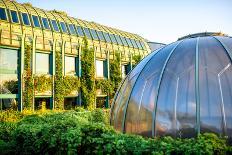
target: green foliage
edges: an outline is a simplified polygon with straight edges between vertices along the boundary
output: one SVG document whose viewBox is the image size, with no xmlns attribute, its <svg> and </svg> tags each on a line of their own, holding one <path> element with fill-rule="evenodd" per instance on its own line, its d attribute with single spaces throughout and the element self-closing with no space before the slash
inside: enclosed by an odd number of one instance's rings
<svg viewBox="0 0 232 155">
<path fill-rule="evenodd" d="M 83 41 L 84 42 L 84 46 L 82 48 L 81 59 L 82 57 L 82 69 L 81 84 L 82 100 L 82 104 L 85 108 L 90 109 L 94 109 L 95 107 L 95 97 L 96 93 L 95 84 L 95 77 L 94 58 L 94 51 L 93 49 L 89 49 L 88 46 L 87 40 L 85 37 Z"/>
<path fill-rule="evenodd" d="M 228 145 L 226 139 L 220 138 L 214 134 L 210 134 L 208 133 L 199 135 L 197 138 L 185 139 L 174 139 L 170 137 L 154 138 L 156 139 L 144 138 L 140 136 L 118 133 L 111 127 L 104 123 L 104 111 L 100 109 L 97 109 L 91 112 L 80 112 L 70 111 L 55 113 L 54 112 L 46 114 L 36 114 L 25 116 L 21 121 L 14 123 L 0 122 L 0 154 L 80 154 L 206 154 L 204 155 L 215 154 L 223 155 L 232 153 L 232 146 Z"/>
<path fill-rule="evenodd" d="M 107 79 L 98 79 L 94 82 L 96 82 L 96 89 L 101 89 L 104 94 L 113 94 L 114 93 L 114 89 L 113 89 L 111 81 Z"/>
<path fill-rule="evenodd" d="M 107 112 L 109 111 L 104 111 L 104 110 L 100 108 L 97 108 L 92 111 L 91 112 L 91 120 L 92 122 L 108 124 L 109 126 L 109 117 Z"/>
<path fill-rule="evenodd" d="M 34 79 L 34 87 L 36 91 L 41 92 L 47 91 L 50 90 L 51 92 L 52 88 L 52 77 L 45 75 L 38 75 L 40 76 L 35 76 Z"/>
<path fill-rule="evenodd" d="M 135 66 L 142 60 L 142 56 L 140 55 L 134 55 L 132 59 L 135 61 Z"/>
<path fill-rule="evenodd" d="M 69 94 L 73 91 L 78 91 L 80 87 L 80 81 L 78 77 L 74 76 L 65 76 L 63 80 L 63 82 L 64 96 L 70 95 Z"/>
<path fill-rule="evenodd" d="M 3 88 L 5 88 L 11 92 L 12 93 L 13 93 L 18 90 L 18 80 L 8 80 L 10 81 L 5 81 L 3 84 Z"/>
<path fill-rule="evenodd" d="M 30 109 L 32 108 L 33 98 L 34 85 L 33 82 L 32 70 L 31 65 L 32 67 L 32 60 L 31 62 L 32 58 L 31 59 L 32 55 L 32 49 L 31 45 L 27 45 L 25 46 L 24 67 L 24 86 L 23 97 L 23 101 L 25 109 Z"/>
</svg>

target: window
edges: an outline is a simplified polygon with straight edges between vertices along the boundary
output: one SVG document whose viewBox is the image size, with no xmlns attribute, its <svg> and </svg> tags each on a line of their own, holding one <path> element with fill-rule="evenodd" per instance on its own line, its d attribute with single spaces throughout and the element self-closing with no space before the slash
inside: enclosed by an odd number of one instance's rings
<svg viewBox="0 0 232 155">
<path fill-rule="evenodd" d="M 142 47 L 139 41 L 137 40 L 136 39 L 137 47 L 138 45 L 139 49 L 142 49 Z"/>
<path fill-rule="evenodd" d="M 59 28 L 57 24 L 56 20 L 51 20 L 52 26 L 54 31 L 59 32 Z"/>
<path fill-rule="evenodd" d="M 50 98 L 35 98 L 35 110 L 51 109 L 50 106 L 51 108 L 50 99 Z"/>
<path fill-rule="evenodd" d="M 96 108 L 108 108 L 107 99 L 106 97 L 97 97 L 96 100 Z"/>
<path fill-rule="evenodd" d="M 108 43 L 111 43 L 111 41 L 108 33 L 104 32 L 103 33 L 103 34 L 105 38 Z"/>
<path fill-rule="evenodd" d="M 25 25 L 30 26 L 30 22 L 28 16 L 28 14 L 26 13 L 22 13 L 22 18 L 24 26 Z"/>
<path fill-rule="evenodd" d="M 18 103 L 17 99 L 15 98 L 0 98 L 0 110 L 5 110 L 14 108 L 12 109 L 15 109 L 17 107 Z"/>
<path fill-rule="evenodd" d="M 96 60 L 96 77 L 103 78 L 104 76 L 104 61 L 98 60 Z"/>
<path fill-rule="evenodd" d="M 122 78 L 125 78 L 126 76 L 129 72 L 130 68 L 129 69 L 130 65 L 122 65 L 121 68 Z"/>
<path fill-rule="evenodd" d="M 34 23 L 34 27 L 36 27 L 40 28 L 40 24 L 39 21 L 38 16 L 32 15 L 33 23 Z"/>
<path fill-rule="evenodd" d="M 64 22 L 60 22 L 61 27 L 62 31 L 62 32 L 67 33 L 68 33 L 67 27 L 66 26 Z"/>
<path fill-rule="evenodd" d="M 69 24 L 69 29 L 71 34 L 76 34 L 76 32 L 73 24 Z"/>
<path fill-rule="evenodd" d="M 117 42 L 115 38 L 114 34 L 109 34 L 111 39 L 113 43 L 117 44 Z"/>
<path fill-rule="evenodd" d="M 5 49 L 0 49 L 0 94 L 18 94 L 18 52 L 17 50 Z"/>
<path fill-rule="evenodd" d="M 11 19 L 12 23 L 19 23 L 18 15 L 16 11 L 12 10 L 10 10 L 11 15 Z"/>
<path fill-rule="evenodd" d="M 80 26 L 76 26 L 78 36 L 84 36 L 84 34 L 82 28 Z"/>
<path fill-rule="evenodd" d="M 138 47 L 134 39 L 130 39 L 132 44 L 134 48 L 138 48 Z"/>
<path fill-rule="evenodd" d="M 92 35 L 94 40 L 99 40 L 99 39 L 95 30 L 91 29 L 90 30 L 90 31 Z"/>
<path fill-rule="evenodd" d="M 140 43 L 142 47 L 142 49 L 146 49 L 144 42 L 140 41 Z"/>
<path fill-rule="evenodd" d="M 126 38 L 127 44 L 128 42 L 129 47 L 133 47 L 133 46 L 130 39 L 128 38 Z"/>
<path fill-rule="evenodd" d="M 3 20 L 7 20 L 6 12 L 4 8 L 0 8 L 0 19 Z"/>
<path fill-rule="evenodd" d="M 124 46 L 128 46 L 128 45 L 125 38 L 120 36 L 121 39 Z"/>
<path fill-rule="evenodd" d="M 36 53 L 36 66 L 35 70 L 36 74 L 50 74 L 49 67 L 49 63 L 50 65 L 49 60 L 49 54 L 43 53 Z"/>
<path fill-rule="evenodd" d="M 115 37 L 119 45 L 123 45 L 123 44 L 120 37 L 117 35 L 115 35 Z"/>
<path fill-rule="evenodd" d="M 43 27 L 46 29 L 49 29 L 50 31 L 50 25 L 49 27 L 48 19 L 43 17 L 42 18 Z"/>
<path fill-rule="evenodd" d="M 101 31 L 97 31 L 97 33 L 101 41 L 106 41 L 104 37 L 102 32 Z"/>
<path fill-rule="evenodd" d="M 75 61 L 76 63 L 75 59 L 77 58 L 69 56 L 65 56 L 65 75 L 76 75 L 76 64 Z"/>
<path fill-rule="evenodd" d="M 84 32 L 87 38 L 92 39 L 91 35 L 88 28 L 84 28 Z"/>
<path fill-rule="evenodd" d="M 65 97 L 64 100 L 64 109 L 66 110 L 70 110 L 74 108 L 75 108 L 75 107 L 80 105 L 78 102 L 77 97 Z"/>
</svg>

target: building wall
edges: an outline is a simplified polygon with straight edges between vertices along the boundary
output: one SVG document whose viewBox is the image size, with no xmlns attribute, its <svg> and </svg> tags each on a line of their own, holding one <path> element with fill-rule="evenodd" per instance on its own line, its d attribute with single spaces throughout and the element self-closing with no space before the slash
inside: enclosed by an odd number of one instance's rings
<svg viewBox="0 0 232 155">
<path fill-rule="evenodd" d="M 28 44 L 32 45 L 32 51 L 34 54 L 31 61 L 33 65 L 32 72 L 34 76 L 41 74 L 53 77 L 55 73 L 53 68 L 54 68 L 55 51 L 61 50 L 63 54 L 63 64 L 69 66 L 70 70 L 68 71 L 72 72 L 73 58 L 77 70 L 82 69 L 79 65 L 81 60 L 81 47 L 83 44 L 83 38 L 86 37 L 88 42 L 89 47 L 94 49 L 96 60 L 107 60 L 114 59 L 115 52 L 120 52 L 121 58 L 121 64 L 125 65 L 133 63 L 132 56 L 135 55 L 142 55 L 143 57 L 150 53 L 150 48 L 144 39 L 138 35 L 101 25 L 96 23 L 74 18 L 66 15 L 66 13 L 57 11 L 46 11 L 42 9 L 33 7 L 29 4 L 20 4 L 15 1 L 3 0 L 0 3 L 0 86 L 1 94 L 0 95 L 1 107 L 7 102 L 14 102 L 22 108 L 22 86 L 23 66 L 25 45 Z M 48 102 L 53 101 L 53 96 L 52 92 L 53 91 L 41 94 L 35 94 L 36 102 L 42 102 L 46 106 Z M 66 102 L 73 102 L 73 100 L 78 100 L 78 93 L 75 94 L 70 94 L 71 99 L 66 99 Z M 6 83 L 11 85 L 11 90 L 6 90 L 5 87 Z M 66 73 L 65 66 L 63 67 L 64 77 Z M 78 73 L 72 76 L 79 76 Z M 99 96 L 104 97 L 104 94 Z"/>
</svg>

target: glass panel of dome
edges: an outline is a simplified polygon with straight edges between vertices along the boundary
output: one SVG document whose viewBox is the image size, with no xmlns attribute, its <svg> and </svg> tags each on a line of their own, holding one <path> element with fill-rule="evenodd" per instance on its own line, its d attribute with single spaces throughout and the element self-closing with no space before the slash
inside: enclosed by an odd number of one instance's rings
<svg viewBox="0 0 232 155">
<path fill-rule="evenodd" d="M 132 43 L 134 48 L 138 48 L 138 47 L 134 39 L 130 39 Z"/>
<path fill-rule="evenodd" d="M 99 39 L 95 30 L 91 29 L 90 30 L 90 31 L 92 35 L 94 40 L 99 40 Z"/>
<path fill-rule="evenodd" d="M 76 75 L 76 58 L 74 57 L 69 56 L 65 56 L 65 75 Z"/>
<path fill-rule="evenodd" d="M 69 29 L 71 34 L 76 34 L 76 32 L 73 24 L 69 24 Z"/>
<path fill-rule="evenodd" d="M 99 37 L 101 41 L 105 41 L 105 39 L 102 32 L 101 31 L 97 31 Z"/>
<path fill-rule="evenodd" d="M 36 53 L 36 54 L 35 58 L 36 56 L 35 65 L 35 70 L 36 74 L 48 74 L 50 73 L 49 68 L 49 63 L 50 65 L 49 58 L 49 54 L 43 53 Z M 44 63 L 41 63 L 42 62 Z"/>
<path fill-rule="evenodd" d="M 7 20 L 6 12 L 4 8 L 0 8 L 0 20 Z"/>
<path fill-rule="evenodd" d="M 196 108 L 195 85 L 195 59 L 196 43 L 196 39 L 190 39 L 185 41 L 177 46 L 170 58 L 165 68 L 162 79 L 162 83 L 160 85 L 159 96 L 157 105 L 156 124 L 156 132 L 157 136 L 160 135 L 170 135 L 181 138 L 191 137 L 195 136 L 196 132 Z"/>
<path fill-rule="evenodd" d="M 80 26 L 76 26 L 77 30 L 78 36 L 84 36 L 84 34 L 82 28 Z"/>
<path fill-rule="evenodd" d="M 30 23 L 29 18 L 27 13 L 20 13 L 22 14 L 22 18 L 24 25 L 30 26 Z"/>
<path fill-rule="evenodd" d="M 0 94 L 18 94 L 18 52 L 17 50 L 5 49 L 1 48 L 0 51 Z"/>
<path fill-rule="evenodd" d="M 124 37 L 120 36 L 121 39 L 124 46 L 128 46 L 126 39 Z"/>
<path fill-rule="evenodd" d="M 65 23 L 64 22 L 60 22 L 60 27 L 61 25 L 62 32 L 67 33 L 68 33 L 68 31 Z"/>
<path fill-rule="evenodd" d="M 143 49 L 139 41 L 137 39 L 136 41 L 137 45 L 139 48 L 139 49 Z"/>
<path fill-rule="evenodd" d="M 58 26 L 56 20 L 51 20 L 52 26 L 54 31 L 59 32 L 60 31 Z"/>
<path fill-rule="evenodd" d="M 84 28 L 84 32 L 86 36 L 88 39 L 92 39 L 92 37 L 89 31 L 89 29 L 84 27 L 83 30 Z"/>
<path fill-rule="evenodd" d="M 32 19 L 33 21 L 34 27 L 36 27 L 40 28 L 40 24 L 39 21 L 38 16 L 32 15 Z"/>
<path fill-rule="evenodd" d="M 219 42 L 213 38 L 209 37 L 206 37 L 203 39 L 200 38 L 199 43 L 199 74 L 200 106 L 200 121 L 201 119 L 200 126 L 201 132 L 207 132 L 211 129 L 211 132 L 219 133 L 223 133 L 224 127 L 223 115 L 224 115 L 223 111 L 224 107 L 223 102 L 224 104 L 224 98 L 222 97 L 225 93 L 225 89 L 227 90 L 228 87 L 222 88 L 222 83 L 221 78 L 225 78 L 225 73 L 226 71 L 231 79 L 231 74 L 227 72 L 231 63 L 229 58 L 227 54 L 222 46 L 220 46 Z M 225 80 L 224 82 L 228 84 Z"/>
<path fill-rule="evenodd" d="M 126 117 L 126 124 L 125 128 L 126 132 L 133 133 L 139 132 L 140 133 L 144 135 L 151 136 L 152 130 L 152 117 L 154 109 L 154 104 L 156 97 L 157 93 L 158 81 L 157 79 L 159 79 L 162 68 L 170 52 L 170 51 L 174 46 L 174 44 L 167 47 L 162 51 L 158 53 L 153 57 L 150 60 L 145 66 L 142 70 L 139 76 L 131 93 L 131 96 L 128 105 Z M 147 90 L 151 90 L 153 92 L 148 92 Z"/>
<path fill-rule="evenodd" d="M 43 17 L 42 18 L 43 27 L 46 29 L 49 29 L 50 31 L 50 25 L 49 27 L 48 19 Z"/>
<path fill-rule="evenodd" d="M 114 44 L 117 44 L 117 42 L 115 38 L 114 34 L 109 34 L 111 39 Z"/>
<path fill-rule="evenodd" d="M 119 36 L 117 35 L 115 35 L 115 37 L 119 45 L 123 45 L 123 44 Z"/>
<path fill-rule="evenodd" d="M 129 38 L 125 38 L 129 46 L 129 47 L 133 47 L 133 46 L 130 39 Z"/>
<path fill-rule="evenodd" d="M 19 20 L 17 12 L 13 10 L 10 10 L 11 16 L 11 21 L 14 23 L 19 23 Z"/>
<path fill-rule="evenodd" d="M 104 32 L 103 33 L 103 34 L 105 38 L 107 43 L 111 43 L 111 41 L 108 33 Z"/>
</svg>

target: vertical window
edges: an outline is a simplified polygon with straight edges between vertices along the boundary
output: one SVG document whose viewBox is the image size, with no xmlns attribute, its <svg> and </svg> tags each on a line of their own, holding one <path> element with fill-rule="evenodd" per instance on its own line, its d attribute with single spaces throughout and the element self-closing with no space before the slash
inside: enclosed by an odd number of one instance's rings
<svg viewBox="0 0 232 155">
<path fill-rule="evenodd" d="M 0 20 L 7 20 L 6 12 L 4 8 L 0 8 Z"/>
<path fill-rule="evenodd" d="M 134 48 L 138 48 L 138 47 L 134 39 L 130 39 L 134 47 Z"/>
<path fill-rule="evenodd" d="M 124 46 L 128 46 L 126 39 L 123 37 L 119 36 L 121 39 Z"/>
<path fill-rule="evenodd" d="M 40 28 L 40 25 L 38 16 L 32 15 L 32 16 L 34 27 L 36 27 Z"/>
<path fill-rule="evenodd" d="M 111 41 L 108 33 L 104 32 L 103 33 L 103 34 L 107 42 L 107 43 L 111 43 Z"/>
<path fill-rule="evenodd" d="M 107 108 L 107 101 L 106 97 L 97 97 L 96 100 L 96 108 Z"/>
<path fill-rule="evenodd" d="M 91 35 L 88 28 L 84 28 L 84 32 L 87 38 L 92 39 Z"/>
<path fill-rule="evenodd" d="M 84 34 L 82 28 L 80 26 L 76 26 L 77 30 L 78 36 L 84 36 Z"/>
<path fill-rule="evenodd" d="M 94 40 L 99 40 L 99 39 L 95 30 L 91 29 L 90 30 L 90 31 L 92 35 Z"/>
<path fill-rule="evenodd" d="M 0 49 L 0 94 L 18 94 L 18 52 L 17 50 L 5 49 Z"/>
<path fill-rule="evenodd" d="M 96 77 L 103 78 L 104 76 L 104 61 L 98 60 L 96 60 Z"/>
<path fill-rule="evenodd" d="M 115 37 L 119 45 L 123 45 L 123 44 L 120 37 L 117 35 L 115 35 Z"/>
<path fill-rule="evenodd" d="M 109 34 L 111 39 L 114 44 L 117 44 L 117 42 L 115 38 L 114 34 Z"/>
<path fill-rule="evenodd" d="M 144 42 L 140 41 L 140 43 L 142 47 L 142 49 L 146 49 Z"/>
<path fill-rule="evenodd" d="M 133 46 L 130 39 L 128 38 L 126 38 L 127 44 L 128 42 L 129 47 L 133 47 Z"/>
<path fill-rule="evenodd" d="M 106 41 L 104 37 L 102 32 L 101 31 L 97 31 L 99 37 L 101 41 Z"/>
<path fill-rule="evenodd" d="M 42 18 L 43 27 L 46 29 L 49 29 L 50 31 L 50 25 L 49 27 L 48 19 L 43 17 Z"/>
<path fill-rule="evenodd" d="M 62 31 L 62 32 L 67 33 L 68 33 L 67 27 L 66 26 L 64 22 L 60 22 L 61 27 Z"/>
<path fill-rule="evenodd" d="M 76 58 L 74 57 L 69 56 L 65 56 L 65 75 L 76 75 Z"/>
<path fill-rule="evenodd" d="M 51 20 L 52 26 L 54 31 L 59 32 L 59 28 L 57 24 L 56 20 Z"/>
<path fill-rule="evenodd" d="M 50 106 L 51 105 L 50 102 L 50 98 L 35 98 L 35 110 L 51 109 Z"/>
<path fill-rule="evenodd" d="M 76 32 L 73 24 L 69 24 L 69 29 L 71 34 L 76 34 Z"/>
<path fill-rule="evenodd" d="M 77 101 L 78 101 L 77 98 L 78 97 L 67 97 L 65 98 L 64 99 L 64 109 L 66 110 L 70 110 L 74 108 L 79 105 Z"/>
<path fill-rule="evenodd" d="M 49 67 L 50 69 L 49 64 L 50 66 L 49 59 L 49 54 L 43 53 L 36 53 L 36 66 L 35 70 L 36 74 L 50 74 Z"/>
<path fill-rule="evenodd" d="M 19 23 L 18 15 L 16 11 L 12 10 L 10 10 L 11 15 L 11 19 L 12 23 Z"/>
<path fill-rule="evenodd" d="M 139 49 L 142 49 L 142 47 L 139 41 L 137 40 L 136 39 L 137 47 L 138 45 Z"/>
<path fill-rule="evenodd" d="M 122 78 L 125 78 L 127 74 L 128 74 L 130 69 L 128 68 L 131 66 L 127 65 L 122 65 L 121 68 Z"/>
<path fill-rule="evenodd" d="M 29 18 L 27 13 L 22 13 L 22 18 L 24 26 L 25 25 L 30 26 L 30 23 Z"/>
</svg>

